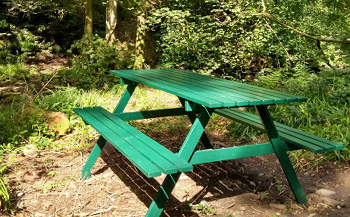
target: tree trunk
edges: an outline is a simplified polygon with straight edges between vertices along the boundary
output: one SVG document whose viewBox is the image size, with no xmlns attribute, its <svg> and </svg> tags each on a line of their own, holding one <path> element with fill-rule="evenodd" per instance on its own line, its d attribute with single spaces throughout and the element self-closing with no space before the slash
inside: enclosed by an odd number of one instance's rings
<svg viewBox="0 0 350 217">
<path fill-rule="evenodd" d="M 145 7 L 146 5 L 144 4 L 139 7 L 139 9 L 137 19 L 137 28 L 136 39 L 135 52 L 135 56 L 134 69 L 141 69 L 143 68 L 144 60 L 144 54 L 145 44 L 144 40 L 145 34 Z"/>
<path fill-rule="evenodd" d="M 91 41 L 92 41 L 93 27 L 92 7 L 92 0 L 85 0 L 85 18 L 84 35 Z"/>
<path fill-rule="evenodd" d="M 111 44 L 114 44 L 116 41 L 116 34 L 115 30 L 117 25 L 117 0 L 108 0 L 106 6 L 106 33 L 105 37 L 107 41 Z"/>
</svg>

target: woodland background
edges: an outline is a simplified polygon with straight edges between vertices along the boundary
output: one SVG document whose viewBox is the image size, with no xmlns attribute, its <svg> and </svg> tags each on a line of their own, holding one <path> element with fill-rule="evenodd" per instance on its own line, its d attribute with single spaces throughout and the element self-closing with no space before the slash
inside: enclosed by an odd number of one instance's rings
<svg viewBox="0 0 350 217">
<path fill-rule="evenodd" d="M 296 167 L 300 165 L 301 159 L 306 159 L 311 166 L 330 160 L 346 163 L 350 158 L 350 87 L 350 0 L 287 1 L 273 0 L 150 0 L 146 1 L 122 0 L 0 0 L 0 181 L 3 209 L 13 211 L 11 190 L 15 186 L 9 186 L 6 179 L 13 154 L 22 154 L 29 146 L 39 150 L 77 149 L 90 144 L 94 137 L 90 130 L 71 110 L 75 107 L 100 105 L 112 109 L 124 87 L 120 86 L 118 78 L 109 74 L 110 69 L 177 68 L 288 92 L 308 97 L 308 103 L 275 106 L 271 109 L 275 120 L 345 145 L 345 149 L 325 155 L 316 155 L 303 151 L 293 152 L 292 158 Z M 232 139 L 246 141 L 264 136 L 253 130 L 232 122 L 227 128 Z M 64 113 L 66 120 L 62 130 L 54 130 L 47 125 L 48 111 Z M 137 105 L 139 109 L 147 109 L 148 102 L 145 96 Z"/>
</svg>

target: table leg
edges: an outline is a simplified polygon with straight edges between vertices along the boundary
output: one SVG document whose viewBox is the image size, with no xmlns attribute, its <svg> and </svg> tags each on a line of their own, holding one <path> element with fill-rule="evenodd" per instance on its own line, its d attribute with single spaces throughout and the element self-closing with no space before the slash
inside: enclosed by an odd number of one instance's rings
<svg viewBox="0 0 350 217">
<path fill-rule="evenodd" d="M 100 154 L 103 148 L 106 143 L 106 141 L 101 135 L 98 140 L 94 146 L 85 164 L 82 169 L 82 174 L 81 178 L 84 179 L 90 178 L 91 176 L 91 170 L 96 161 Z"/>
<path fill-rule="evenodd" d="M 196 117 L 190 130 L 178 153 L 181 157 L 182 158 L 188 161 L 189 161 L 194 152 L 195 148 L 198 143 L 198 142 L 202 137 L 205 128 L 210 119 L 212 112 L 213 114 L 213 109 L 209 109 L 205 107 L 201 107 L 200 110 L 198 117 Z"/>
<path fill-rule="evenodd" d="M 266 131 L 280 163 L 287 179 L 295 197 L 298 203 L 306 205 L 308 202 L 305 194 L 294 169 L 287 153 L 288 149 L 287 144 L 280 138 L 277 130 L 274 124 L 270 114 L 268 111 L 266 106 L 260 105 L 262 106 L 256 106 L 256 108 Z"/>
<path fill-rule="evenodd" d="M 212 149 L 213 147 L 206 133 L 204 131 L 200 139 L 202 141 L 204 148 L 208 149 Z M 192 124 L 194 123 L 197 117 L 194 113 L 187 113 L 187 115 L 190 120 Z M 185 107 L 185 101 L 184 99 L 179 97 L 179 99 L 183 107 Z"/>
<path fill-rule="evenodd" d="M 204 132 L 205 127 L 210 119 L 213 110 L 202 107 L 200 110 L 198 117 L 196 117 L 192 126 L 184 142 L 183 143 L 179 152 L 180 157 L 186 160 L 186 161 L 190 161 L 196 146 L 198 143 L 201 137 Z M 162 185 L 161 185 L 155 198 L 152 202 L 150 206 L 146 215 L 144 216 L 151 217 L 156 217 L 160 215 L 164 208 L 166 203 L 170 196 L 173 189 L 181 174 L 180 172 L 175 174 L 167 175 Z"/>
<path fill-rule="evenodd" d="M 175 186 L 181 174 L 182 173 L 177 173 L 175 174 L 167 175 L 163 183 L 160 187 L 156 196 L 152 202 L 145 216 L 148 217 L 155 217 L 160 216 L 165 206 L 171 195 L 171 193 Z"/>
<path fill-rule="evenodd" d="M 133 84 L 129 84 L 124 92 L 115 109 L 113 112 L 113 114 L 122 113 L 125 108 L 131 97 L 134 92 L 137 85 L 136 83 L 131 83 Z"/>
</svg>

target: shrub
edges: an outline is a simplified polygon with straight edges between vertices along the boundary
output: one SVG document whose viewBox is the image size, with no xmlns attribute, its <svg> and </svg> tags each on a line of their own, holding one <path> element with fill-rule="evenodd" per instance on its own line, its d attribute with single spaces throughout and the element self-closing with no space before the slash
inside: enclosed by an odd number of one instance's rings
<svg viewBox="0 0 350 217">
<path fill-rule="evenodd" d="M 23 79 L 23 78 L 28 76 L 29 75 L 29 71 L 23 64 L 19 63 L 17 64 L 10 64 L 0 65 L 0 81 L 1 83 L 5 82 L 9 82 L 14 81 L 18 79 Z"/>
<path fill-rule="evenodd" d="M 80 40 L 73 44 L 69 52 L 74 55 L 71 68 L 72 69 L 61 71 L 61 74 L 74 86 L 87 89 L 95 88 L 99 87 L 99 88 L 108 86 L 110 87 L 119 82 L 119 80 L 116 76 L 109 73 L 110 69 L 116 69 L 127 68 L 128 66 L 127 58 L 122 59 L 121 51 L 116 49 L 116 47 L 109 44 L 105 39 L 98 38 L 90 43 L 86 38 Z"/>
</svg>

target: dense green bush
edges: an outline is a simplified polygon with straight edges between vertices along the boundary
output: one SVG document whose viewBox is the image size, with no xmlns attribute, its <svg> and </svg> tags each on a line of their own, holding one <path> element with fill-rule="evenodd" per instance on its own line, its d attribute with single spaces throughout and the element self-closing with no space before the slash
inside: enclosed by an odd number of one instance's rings
<svg viewBox="0 0 350 217">
<path fill-rule="evenodd" d="M 69 52 L 74 56 L 71 63 L 71 69 L 61 71 L 61 73 L 72 86 L 88 89 L 97 87 L 101 88 L 102 87 L 106 88 L 111 87 L 119 82 L 118 77 L 109 73 L 110 69 L 121 69 L 128 68 L 131 63 L 131 58 L 125 58 L 128 54 L 118 49 L 114 46 L 109 44 L 105 39 L 98 38 L 91 42 L 84 38 L 72 45 Z"/>
<path fill-rule="evenodd" d="M 157 38 L 158 50 L 162 55 L 159 63 L 164 67 L 178 67 L 206 73 L 211 73 L 243 79 L 246 75 L 255 74 L 268 67 L 272 72 L 279 68 L 293 67 L 300 62 L 310 62 L 315 67 L 322 65 L 345 67 L 350 64 L 350 58 L 348 54 L 349 44 L 330 43 L 317 41 L 297 34 L 283 26 L 265 18 L 261 13 L 263 9 L 261 1 L 232 1 L 214 0 L 196 1 L 172 0 L 158 9 L 152 10 L 148 18 L 148 26 Z M 344 5 L 340 2 L 334 2 L 334 7 L 327 1 L 321 1 L 310 4 L 304 1 L 269 1 L 264 1 L 268 12 L 281 21 L 311 35 L 341 39 L 348 37 L 349 25 L 344 21 L 349 19 L 349 9 L 340 10 Z"/>
<path fill-rule="evenodd" d="M 19 0 L 9 0 L 5 1 L 0 1 L 0 8 L 4 9 L 0 11 L 0 18 L 6 21 L 18 29 L 26 29 L 33 34 L 40 38 L 40 42 L 56 44 L 65 49 L 70 46 L 73 41 L 82 37 L 83 31 L 84 10 L 83 9 L 81 0 L 59 0 L 55 1 L 35 0 L 17 1 Z"/>
<path fill-rule="evenodd" d="M 244 11 L 244 8 L 249 4 L 230 1 L 209 0 L 204 2 L 202 7 L 204 10 L 200 12 L 194 8 L 186 6 L 178 6 L 177 9 L 163 8 L 153 11 L 151 16 L 148 19 L 149 25 L 158 35 L 158 40 L 159 50 L 162 54 L 161 63 L 163 67 L 179 67 L 196 70 L 206 73 L 217 73 L 221 75 L 225 75 L 236 76 L 244 71 L 258 71 L 263 68 L 269 66 L 273 67 L 279 64 L 275 61 L 285 62 L 285 55 L 271 32 L 266 31 L 264 20 L 256 16 L 252 16 L 251 11 Z"/>
<path fill-rule="evenodd" d="M 12 64 L 0 65 L 0 82 L 3 84 L 7 82 L 12 82 L 18 80 L 18 79 L 21 80 L 29 75 L 29 71 L 23 64 L 19 63 L 20 64 Z"/>
<path fill-rule="evenodd" d="M 0 131 L 2 132 L 0 135 L 0 147 L 1 145 L 0 153 L 2 152 L 1 149 L 5 149 L 3 151 L 14 149 L 19 146 L 20 146 L 24 139 L 28 138 L 29 135 L 39 129 L 44 131 L 45 125 L 45 117 L 43 111 L 31 103 L 27 98 L 22 97 L 18 97 L 13 99 L 12 103 L 8 104 L 2 103 L 0 106 Z"/>
</svg>

